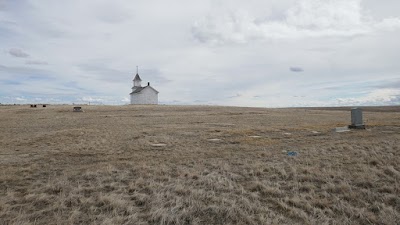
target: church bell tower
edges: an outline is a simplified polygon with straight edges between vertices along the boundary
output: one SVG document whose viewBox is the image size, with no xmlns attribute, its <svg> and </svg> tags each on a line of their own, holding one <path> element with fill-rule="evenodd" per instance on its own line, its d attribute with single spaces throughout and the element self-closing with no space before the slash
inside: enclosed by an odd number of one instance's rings
<svg viewBox="0 0 400 225">
<path fill-rule="evenodd" d="M 137 71 L 136 75 L 133 80 L 133 85 L 132 89 L 136 89 L 137 87 L 141 87 L 141 81 L 142 81 L 138 73 L 138 68 L 137 66 Z"/>
</svg>

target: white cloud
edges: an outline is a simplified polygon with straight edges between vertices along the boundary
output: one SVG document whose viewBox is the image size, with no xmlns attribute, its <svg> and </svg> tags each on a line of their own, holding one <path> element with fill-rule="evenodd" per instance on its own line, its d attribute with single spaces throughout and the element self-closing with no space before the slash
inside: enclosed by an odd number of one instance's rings
<svg viewBox="0 0 400 225">
<path fill-rule="evenodd" d="M 398 29 L 400 29 L 400 18 L 386 18 L 381 21 L 383 22 L 377 23 L 375 25 L 376 29 L 381 30 L 385 30 L 392 31 Z"/>
<path fill-rule="evenodd" d="M 18 101 L 23 101 L 21 102 L 27 101 L 27 99 L 23 97 L 16 97 L 15 100 Z"/>
<path fill-rule="evenodd" d="M 227 43 L 246 43 L 252 40 L 281 39 L 315 38 L 324 37 L 349 37 L 357 35 L 363 35 L 379 31 L 392 30 L 400 28 L 400 18 L 386 18 L 381 21 L 377 21 L 370 17 L 361 6 L 361 0 L 299 0 L 285 12 L 285 17 L 278 20 L 270 19 L 261 19 L 246 11 L 240 10 L 229 11 L 223 10 L 219 12 L 215 13 L 195 22 L 193 26 L 192 31 L 194 38 L 202 42 L 207 42 L 216 44 Z"/>
<path fill-rule="evenodd" d="M 299 28 L 310 30 L 322 30 L 327 29 L 350 30 L 363 24 L 363 17 L 361 7 L 361 0 L 323 0 L 325 1 L 317 0 L 300 0 L 292 7 L 288 9 L 286 21 L 288 26 L 293 26 Z"/>
<path fill-rule="evenodd" d="M 352 98 L 338 98 L 337 100 L 337 104 L 340 105 L 396 105 L 400 104 L 400 89 L 392 89 L 389 88 L 385 89 L 377 89 L 360 97 Z"/>
<path fill-rule="evenodd" d="M 81 101 L 86 102 L 103 102 L 104 100 L 103 98 L 99 98 L 88 96 L 84 96 L 86 97 L 82 97 L 81 100 Z"/>
<path fill-rule="evenodd" d="M 130 102 L 130 99 L 126 97 L 125 97 L 120 101 L 126 103 Z"/>
</svg>

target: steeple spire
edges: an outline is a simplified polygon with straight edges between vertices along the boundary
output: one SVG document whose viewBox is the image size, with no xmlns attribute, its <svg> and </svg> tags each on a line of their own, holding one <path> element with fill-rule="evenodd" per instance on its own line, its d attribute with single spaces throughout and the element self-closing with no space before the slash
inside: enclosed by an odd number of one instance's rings
<svg viewBox="0 0 400 225">
<path fill-rule="evenodd" d="M 141 87 L 141 81 L 142 81 L 138 73 L 138 65 L 137 68 L 137 72 L 135 76 L 133 81 L 134 85 L 134 87 Z"/>
</svg>

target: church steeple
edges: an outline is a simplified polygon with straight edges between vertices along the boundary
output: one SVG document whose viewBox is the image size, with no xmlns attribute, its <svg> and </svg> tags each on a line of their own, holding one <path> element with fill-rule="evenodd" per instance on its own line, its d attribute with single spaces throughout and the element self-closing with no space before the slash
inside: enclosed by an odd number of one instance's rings
<svg viewBox="0 0 400 225">
<path fill-rule="evenodd" d="M 142 81 L 138 73 L 138 65 L 137 67 L 137 71 L 136 76 L 135 76 L 133 81 L 134 85 L 134 87 L 141 87 L 141 81 Z"/>
</svg>

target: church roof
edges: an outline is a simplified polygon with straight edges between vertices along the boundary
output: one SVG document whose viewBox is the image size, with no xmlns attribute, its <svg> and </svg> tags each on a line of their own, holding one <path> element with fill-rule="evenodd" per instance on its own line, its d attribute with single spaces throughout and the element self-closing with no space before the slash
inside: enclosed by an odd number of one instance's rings
<svg viewBox="0 0 400 225">
<path fill-rule="evenodd" d="M 131 94 L 140 93 L 143 89 L 148 88 L 150 88 L 157 93 L 160 93 L 152 87 L 150 86 L 146 86 L 144 87 L 138 87 L 133 91 L 129 94 Z"/>
<path fill-rule="evenodd" d="M 145 87 L 137 87 L 135 90 L 130 93 L 131 94 L 138 93 L 142 91 Z"/>
<path fill-rule="evenodd" d="M 140 80 L 138 81 L 142 81 L 139 75 L 140 74 L 136 74 L 136 76 L 135 76 L 133 81 Z"/>
</svg>

